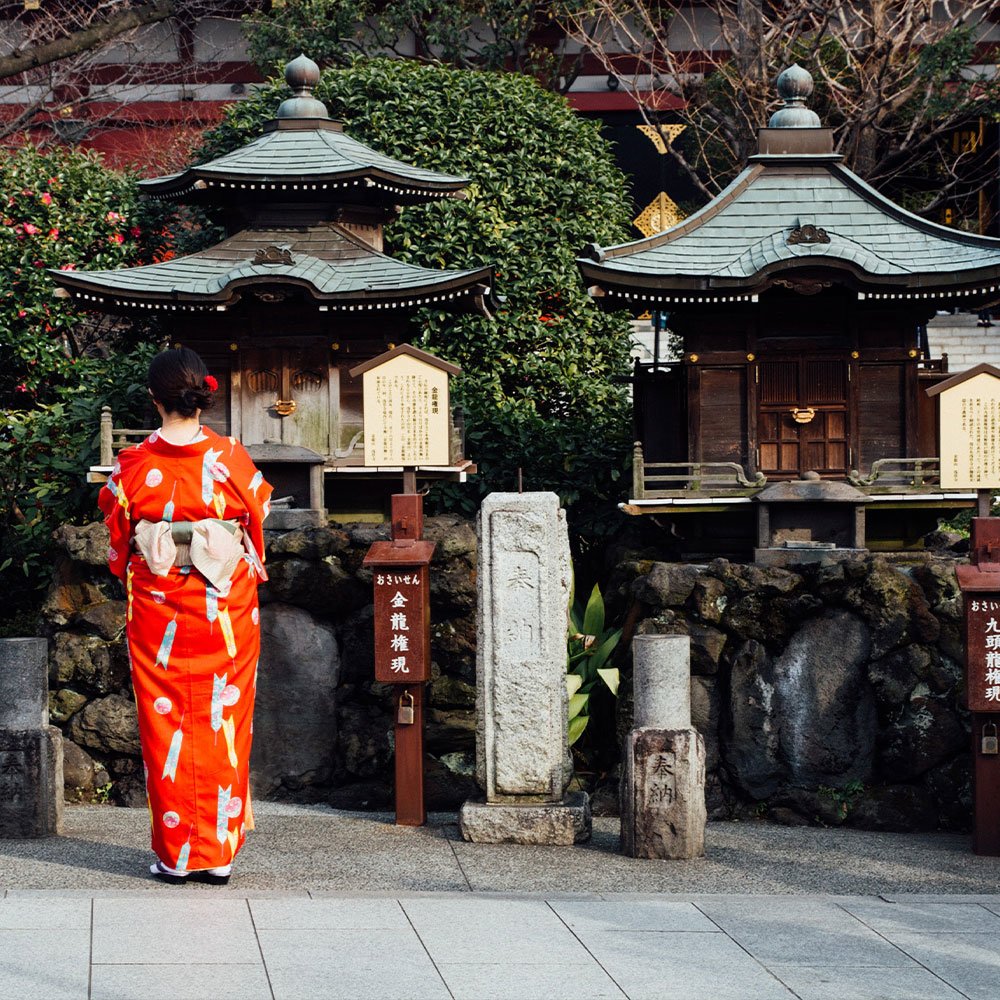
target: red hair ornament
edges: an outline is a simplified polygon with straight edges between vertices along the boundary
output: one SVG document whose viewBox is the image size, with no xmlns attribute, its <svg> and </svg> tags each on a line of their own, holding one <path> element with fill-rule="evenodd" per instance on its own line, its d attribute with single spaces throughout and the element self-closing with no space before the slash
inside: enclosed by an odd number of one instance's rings
<svg viewBox="0 0 1000 1000">
<path fill-rule="evenodd" d="M 218 380 L 212 375 L 210 374 L 205 377 L 204 382 L 208 389 L 214 392 L 218 390 Z"/>
</svg>

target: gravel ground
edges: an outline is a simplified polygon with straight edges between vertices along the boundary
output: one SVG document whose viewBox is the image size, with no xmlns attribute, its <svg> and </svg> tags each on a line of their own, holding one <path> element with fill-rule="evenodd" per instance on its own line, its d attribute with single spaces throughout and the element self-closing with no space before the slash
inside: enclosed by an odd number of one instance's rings
<svg viewBox="0 0 1000 1000">
<path fill-rule="evenodd" d="M 713 894 L 717 893 L 882 895 L 915 893 L 988 894 L 1000 892 L 1000 859 L 973 856 L 968 836 L 948 834 L 900 834 L 748 823 L 713 823 L 708 826 L 706 858 L 687 862 L 659 862 L 628 859 L 618 853 L 618 820 L 595 818 L 593 839 L 587 844 L 569 848 L 466 844 L 460 839 L 454 814 L 434 814 L 424 828 L 395 827 L 389 814 L 343 812 L 327 808 L 256 803 L 258 825 L 238 859 L 236 873 L 224 892 L 288 891 L 409 893 L 413 892 L 588 893 Z M 64 837 L 33 841 L 0 840 L 0 890 L 171 891 L 149 877 L 148 816 L 146 810 L 87 806 L 67 806 Z"/>
</svg>

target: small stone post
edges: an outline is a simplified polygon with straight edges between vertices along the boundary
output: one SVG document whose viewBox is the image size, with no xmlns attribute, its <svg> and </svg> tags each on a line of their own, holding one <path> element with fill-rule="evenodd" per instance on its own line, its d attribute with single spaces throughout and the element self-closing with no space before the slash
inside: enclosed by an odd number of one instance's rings
<svg viewBox="0 0 1000 1000">
<path fill-rule="evenodd" d="M 565 516 L 554 493 L 492 494 L 485 498 L 479 516 L 477 691 L 477 780 L 485 795 L 485 801 L 467 801 L 460 812 L 460 829 L 465 840 L 485 843 L 570 844 L 590 837 L 589 796 L 581 792 L 563 796 L 571 775 L 567 744 L 566 652 L 571 566 Z"/>
<path fill-rule="evenodd" d="M 633 641 L 634 727 L 625 739 L 620 792 L 622 853 L 634 857 L 657 859 L 689 859 L 703 856 L 706 818 L 705 789 L 706 754 L 703 737 L 691 725 L 690 692 L 690 639 L 685 636 L 639 635 Z"/>
<path fill-rule="evenodd" d="M 0 638 L 0 838 L 23 839 L 56 835 L 62 832 L 63 786 L 63 757 L 61 732 L 48 724 L 48 642 L 40 638 Z"/>
</svg>

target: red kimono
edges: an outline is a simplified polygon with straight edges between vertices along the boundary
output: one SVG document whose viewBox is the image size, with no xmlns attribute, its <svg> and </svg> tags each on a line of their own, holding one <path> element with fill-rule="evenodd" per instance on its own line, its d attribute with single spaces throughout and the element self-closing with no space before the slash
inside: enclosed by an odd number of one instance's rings
<svg viewBox="0 0 1000 1000">
<path fill-rule="evenodd" d="M 260 641 L 257 593 L 258 573 L 249 554 L 238 563 L 228 595 L 223 597 L 193 566 L 171 567 L 165 576 L 156 576 L 130 542 L 137 521 L 196 521 L 211 517 L 239 520 L 255 551 L 263 557 L 263 524 L 271 490 L 239 441 L 205 428 L 192 444 L 171 445 L 156 432 L 140 444 L 121 451 L 112 475 L 100 492 L 99 503 L 110 531 L 109 568 L 124 581 L 127 593 L 127 637 L 151 819 L 153 851 L 167 866 L 191 871 L 231 864 L 253 823 L 249 800 L 248 769 L 252 736 L 252 719 Z"/>
</svg>

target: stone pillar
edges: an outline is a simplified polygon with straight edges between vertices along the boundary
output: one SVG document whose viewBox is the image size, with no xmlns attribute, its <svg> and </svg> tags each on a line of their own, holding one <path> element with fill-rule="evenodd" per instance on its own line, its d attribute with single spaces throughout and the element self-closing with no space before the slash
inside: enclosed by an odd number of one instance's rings
<svg viewBox="0 0 1000 1000">
<path fill-rule="evenodd" d="M 0 838 L 29 838 L 50 836 L 62 832 L 63 781 L 62 737 L 59 729 L 48 725 L 47 640 L 32 638 L 0 639 Z"/>
<path fill-rule="evenodd" d="M 620 794 L 621 850 L 628 856 L 655 859 L 689 859 L 703 856 L 706 818 L 705 787 L 706 752 L 703 737 L 691 725 L 690 698 L 690 640 L 685 636 L 641 635 L 633 640 L 634 727 L 624 741 Z"/>
<path fill-rule="evenodd" d="M 486 801 L 467 801 L 460 812 L 460 828 L 465 840 L 489 843 L 570 844 L 590 837 L 589 799 L 584 792 L 563 796 L 568 783 L 566 661 L 571 565 L 565 516 L 554 493 L 492 494 L 485 498 L 478 518 L 477 779 Z"/>
<path fill-rule="evenodd" d="M 688 729 L 691 725 L 690 673 L 690 640 L 688 636 L 652 635 L 636 635 L 632 642 L 634 707 L 633 728 L 650 727 L 667 730 Z"/>
</svg>

